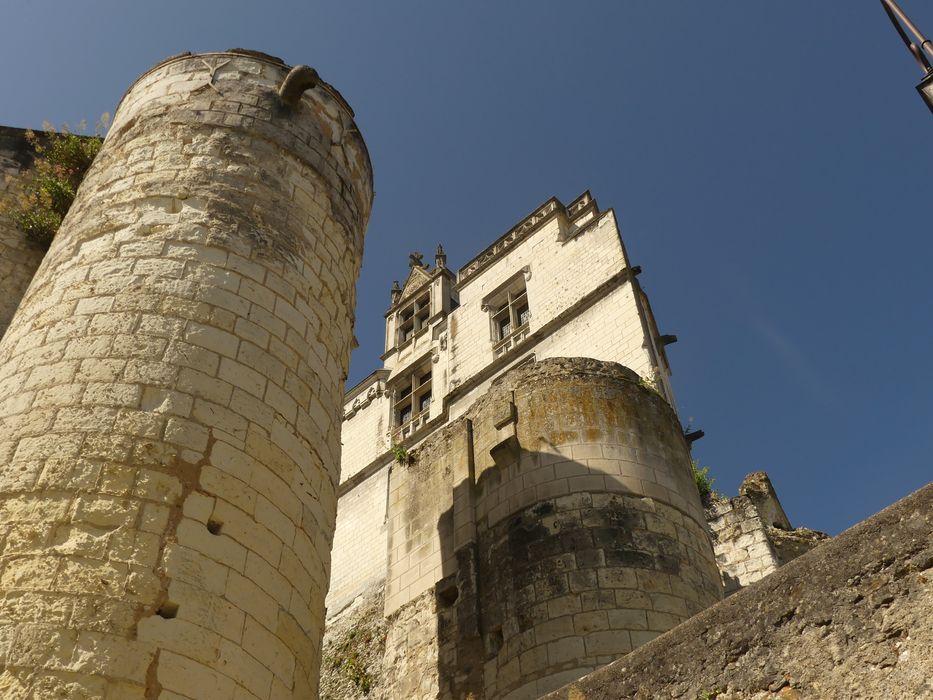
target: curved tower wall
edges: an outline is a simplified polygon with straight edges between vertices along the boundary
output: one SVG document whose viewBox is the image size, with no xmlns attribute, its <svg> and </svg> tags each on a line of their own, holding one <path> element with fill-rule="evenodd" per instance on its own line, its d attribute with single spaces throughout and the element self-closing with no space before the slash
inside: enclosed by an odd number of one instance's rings
<svg viewBox="0 0 933 700">
<path fill-rule="evenodd" d="M 507 375 L 473 413 L 476 463 L 476 516 L 479 551 L 478 587 L 487 654 L 485 673 L 487 698 L 535 698 L 615 659 L 720 599 L 721 585 L 679 421 L 670 406 L 654 392 L 642 386 L 637 374 L 619 365 L 591 360 L 563 358 L 541 362 Z"/>
<path fill-rule="evenodd" d="M 237 51 L 173 57 L 142 76 L 128 92 L 76 200 L 0 345 L 0 525 L 2 532 L 0 623 L 4 696 L 47 695 L 96 698 L 313 697 L 316 691 L 338 472 L 341 395 L 351 342 L 355 284 L 372 197 L 372 176 L 366 149 L 344 100 L 326 83 L 313 87 L 290 105 L 276 94 L 290 68 L 271 56 Z"/>
<path fill-rule="evenodd" d="M 425 440 L 406 461 L 393 465 L 390 475 L 386 599 L 388 622 L 384 683 L 390 697 L 475 697 L 490 700 L 535 698 L 614 660 L 722 598 L 722 587 L 680 424 L 673 410 L 657 393 L 644 387 L 636 373 L 615 363 L 582 358 L 552 358 L 508 371 L 460 418 Z"/>
</svg>

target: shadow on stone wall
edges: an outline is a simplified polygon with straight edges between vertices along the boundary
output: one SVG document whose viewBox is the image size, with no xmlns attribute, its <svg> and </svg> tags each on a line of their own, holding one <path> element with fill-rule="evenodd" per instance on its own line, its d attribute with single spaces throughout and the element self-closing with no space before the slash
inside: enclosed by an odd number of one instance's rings
<svg viewBox="0 0 933 700">
<path fill-rule="evenodd" d="M 484 519 L 476 523 L 476 539 L 452 551 L 444 551 L 442 560 L 453 563 L 453 571 L 437 582 L 432 592 L 437 624 L 437 669 L 439 698 L 535 698 L 616 659 L 675 626 L 708 605 L 716 597 L 697 570 L 696 536 L 684 527 L 682 512 L 632 491 L 586 491 L 540 499 L 490 526 Z M 487 470 L 474 487 L 468 479 L 455 486 L 454 501 L 472 499 L 498 486 L 497 470 Z M 454 543 L 454 508 L 449 508 L 436 521 L 441 543 Z M 564 461 L 563 473 L 608 478 L 613 476 L 574 461 Z M 532 460 L 548 459 L 552 454 L 525 453 Z"/>
<path fill-rule="evenodd" d="M 727 700 L 742 698 L 933 698 L 933 625 L 933 484 L 929 485 L 792 561 L 764 579 L 744 589 L 621 660 L 547 696 L 547 700 L 614 700 L 618 698 L 705 697 Z"/>
<path fill-rule="evenodd" d="M 534 698 L 621 656 L 722 598 L 722 589 L 680 424 L 672 409 L 633 372 L 616 364 L 578 358 L 555 358 L 523 367 L 505 375 L 462 417 L 421 443 L 411 462 L 392 469 L 389 514 L 389 573 L 385 595 L 389 623 L 386 658 L 390 697 L 491 698 Z"/>
</svg>

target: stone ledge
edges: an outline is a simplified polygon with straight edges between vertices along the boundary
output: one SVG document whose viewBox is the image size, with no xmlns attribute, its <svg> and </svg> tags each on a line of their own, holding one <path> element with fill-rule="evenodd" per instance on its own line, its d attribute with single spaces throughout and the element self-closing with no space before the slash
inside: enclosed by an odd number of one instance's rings
<svg viewBox="0 0 933 700">
<path fill-rule="evenodd" d="M 933 624 L 933 484 L 928 485 L 797 559 L 766 578 L 701 613 L 617 661 L 547 696 L 549 700 L 604 700 L 619 698 L 717 698 L 721 700 L 780 698 L 784 700 L 828 697 L 909 698 L 933 696 Z"/>
</svg>

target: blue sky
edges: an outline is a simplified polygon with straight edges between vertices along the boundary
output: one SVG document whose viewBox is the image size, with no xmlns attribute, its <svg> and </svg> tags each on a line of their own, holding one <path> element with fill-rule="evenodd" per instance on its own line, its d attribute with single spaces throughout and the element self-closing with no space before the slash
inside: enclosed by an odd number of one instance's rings
<svg viewBox="0 0 933 700">
<path fill-rule="evenodd" d="M 431 252 L 442 241 L 455 268 L 553 194 L 567 202 L 588 188 L 603 207 L 614 207 L 663 331 L 681 339 L 669 349 L 680 412 L 708 435 L 694 449 L 724 491 L 734 494 L 745 472 L 768 470 L 793 523 L 838 532 L 931 480 L 933 443 L 933 350 L 930 201 L 933 119 L 913 89 L 920 74 L 876 1 L 696 2 L 614 0 L 610 2 L 241 2 L 60 2 L 4 2 L 0 124 L 15 126 L 73 123 L 111 111 L 135 77 L 170 54 L 244 46 L 312 65 L 353 105 L 375 167 L 376 197 L 359 288 L 357 336 L 351 383 L 377 366 L 391 281 L 404 278 L 409 251 Z M 933 7 L 921 0 L 901 2 L 925 32 L 933 35 Z"/>
</svg>

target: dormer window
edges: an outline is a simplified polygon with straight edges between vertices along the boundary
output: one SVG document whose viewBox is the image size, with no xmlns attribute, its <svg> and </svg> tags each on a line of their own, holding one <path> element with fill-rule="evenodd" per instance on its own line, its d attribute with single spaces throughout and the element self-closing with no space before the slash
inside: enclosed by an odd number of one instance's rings
<svg viewBox="0 0 933 700">
<path fill-rule="evenodd" d="M 423 328 L 427 327 L 430 316 L 430 294 L 427 290 L 424 294 L 398 312 L 397 344 L 401 345 L 407 342 Z"/>
</svg>

